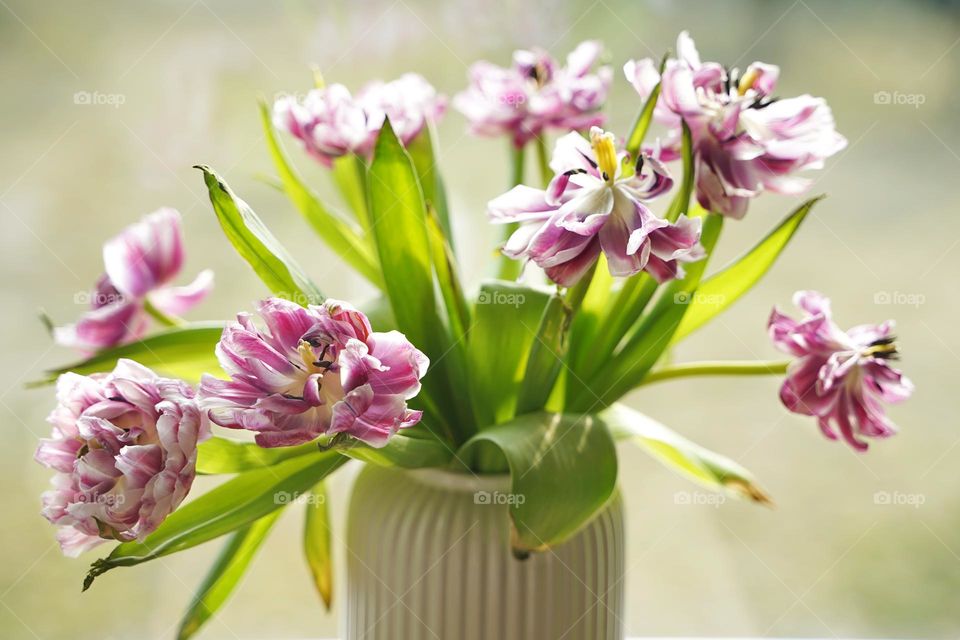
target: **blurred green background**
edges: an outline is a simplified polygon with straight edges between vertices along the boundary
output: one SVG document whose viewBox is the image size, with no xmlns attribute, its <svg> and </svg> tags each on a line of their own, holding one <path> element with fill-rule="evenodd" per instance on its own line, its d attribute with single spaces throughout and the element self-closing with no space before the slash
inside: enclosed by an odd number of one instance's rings
<svg viewBox="0 0 960 640">
<path fill-rule="evenodd" d="M 819 436 L 812 421 L 785 413 L 776 398 L 778 379 L 700 380 L 658 385 L 630 396 L 630 404 L 752 469 L 778 502 L 775 511 L 729 502 L 719 505 L 630 446 L 623 449 L 621 481 L 628 505 L 627 628 L 631 635 L 867 637 L 956 637 L 960 632 L 960 456 L 957 313 L 960 222 L 958 214 L 960 15 L 952 3 L 850 1 L 622 2 L 618 0 L 484 3 L 413 0 L 306 3 L 203 0 L 160 2 L 0 0 L 1 77 L 0 233 L 0 337 L 4 359 L 0 380 L 5 445 L 0 458 L 3 516 L 0 538 L 0 636 L 7 638 L 169 638 L 219 545 L 215 543 L 101 578 L 89 593 L 79 593 L 88 560 L 63 559 L 37 509 L 50 474 L 31 460 L 37 439 L 46 435 L 52 390 L 25 391 L 22 384 L 74 355 L 52 345 L 36 316 L 39 307 L 64 323 L 82 311 L 76 299 L 101 273 L 100 243 L 145 212 L 167 204 L 184 213 L 189 259 L 184 276 L 209 266 L 217 272 L 217 289 L 194 319 L 226 318 L 267 293 L 222 239 L 194 164 L 207 163 L 224 173 L 331 296 L 360 300 L 371 291 L 343 268 L 284 200 L 256 177 L 270 171 L 254 98 L 310 88 L 309 64 L 318 63 L 328 80 L 350 85 L 415 69 L 450 96 L 464 85 L 467 64 L 481 57 L 505 64 L 514 48 L 538 44 L 562 56 L 583 38 L 602 38 L 617 72 L 609 109 L 611 127 L 623 136 L 640 105 L 618 70 L 628 57 L 661 56 L 684 27 L 691 30 L 705 58 L 743 66 L 758 58 L 782 66 L 781 96 L 808 92 L 827 97 L 850 146 L 816 175 L 815 192 L 828 192 L 773 273 L 744 300 L 677 350 L 678 359 L 776 357 L 764 331 L 771 305 L 789 306 L 793 290 L 813 287 L 831 295 L 841 325 L 897 318 L 905 370 L 917 384 L 915 398 L 891 412 L 903 433 L 860 456 Z M 336 634 L 336 612 L 324 613 L 300 558 L 300 514 L 289 510 L 231 601 L 203 633 L 205 638 L 322 637 Z M 484 220 L 484 203 L 508 186 L 505 142 L 465 137 L 463 118 L 451 112 L 441 124 L 442 156 L 467 276 L 481 278 L 499 233 Z M 744 222 L 727 225 L 718 265 L 748 247 L 797 202 L 770 195 L 757 202 Z M 332 480 L 332 504 L 340 527 L 354 468 Z M 76 104 L 77 91 L 112 96 L 112 104 Z M 294 154 L 319 185 L 324 176 L 300 154 Z"/>
</svg>

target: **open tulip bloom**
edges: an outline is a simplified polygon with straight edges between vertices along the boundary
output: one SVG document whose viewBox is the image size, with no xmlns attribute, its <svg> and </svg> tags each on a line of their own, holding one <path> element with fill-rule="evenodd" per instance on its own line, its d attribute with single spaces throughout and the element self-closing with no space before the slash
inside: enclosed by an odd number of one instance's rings
<svg viewBox="0 0 960 640">
<path fill-rule="evenodd" d="M 802 202 L 743 255 L 722 269 L 710 263 L 725 223 L 735 225 L 753 199 L 771 191 L 797 197 L 810 185 L 808 173 L 845 146 L 823 98 L 773 98 L 778 67 L 758 62 L 740 71 L 702 60 L 686 32 L 678 40 L 676 57 L 628 62 L 624 74 L 639 94 L 635 125 L 628 131 L 603 131 L 603 102 L 612 79 L 597 42 L 582 43 L 561 66 L 543 50 L 517 51 L 510 69 L 478 62 L 454 103 L 476 135 L 505 137 L 513 151 L 513 180 L 487 203 L 488 221 L 505 229 L 493 278 L 472 286 L 461 282 L 452 230 L 466 214 L 450 211 L 435 158 L 435 123 L 444 113 L 445 99 L 416 73 L 354 92 L 339 83 L 315 88 L 302 101 L 289 97 L 261 107 L 263 128 L 280 183 L 296 210 L 337 256 L 381 292 L 373 301 L 328 299 L 246 203 L 208 166 L 199 167 L 226 237 L 263 283 L 263 291 L 227 323 L 199 323 L 180 320 L 213 285 L 208 271 L 186 286 L 172 286 L 186 257 L 179 213 L 163 208 L 107 242 L 92 306 L 75 323 L 54 329 L 55 340 L 81 351 L 85 359 L 51 373 L 47 381 L 57 383 L 57 405 L 50 417 L 53 434 L 39 445 L 35 459 L 56 472 L 42 505 L 66 554 L 75 555 L 109 540 L 120 543 L 90 569 L 85 586 L 111 568 L 138 564 L 228 534 L 257 544 L 294 495 L 323 491 L 323 480 L 349 459 L 402 468 L 439 467 L 471 474 L 510 474 L 514 492 L 527 498 L 510 506 L 514 548 L 527 553 L 562 543 L 593 517 L 613 494 L 617 476 L 616 439 L 632 439 L 656 459 L 712 489 L 761 503 L 770 500 L 749 471 L 618 402 L 641 385 L 694 375 L 779 375 L 783 406 L 859 452 L 896 432 L 885 406 L 908 398 L 913 387 L 894 365 L 899 353 L 890 322 L 840 329 L 823 294 L 798 292 L 799 318 L 774 310 L 767 324 L 772 343 L 788 360 L 669 362 L 666 352 L 724 311 L 767 273 L 820 196 Z M 321 162 L 344 198 L 343 216 L 313 194 L 284 151 L 283 139 L 302 149 L 299 162 Z M 330 602 L 329 565 L 312 552 L 307 559 L 324 600 Z M 197 473 L 232 477 L 204 495 L 188 496 Z M 182 637 L 189 635 L 211 614 L 202 604 L 187 612 Z M 222 558 L 209 577 L 228 592 L 240 575 L 225 577 Z M 536 149 L 538 175 L 527 175 L 524 150 Z"/>
</svg>

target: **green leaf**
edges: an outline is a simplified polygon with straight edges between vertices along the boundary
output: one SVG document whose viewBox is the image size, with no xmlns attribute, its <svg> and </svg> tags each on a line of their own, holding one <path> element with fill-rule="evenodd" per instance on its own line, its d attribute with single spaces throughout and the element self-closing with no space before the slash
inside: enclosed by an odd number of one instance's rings
<svg viewBox="0 0 960 640">
<path fill-rule="evenodd" d="M 520 388 L 517 404 L 516 413 L 521 414 L 543 409 L 558 377 L 566 355 L 566 336 L 571 318 L 571 310 L 567 308 L 563 299 L 555 295 L 549 301 L 543 312 L 531 346 Z"/>
<path fill-rule="evenodd" d="M 267 107 L 262 101 L 260 107 L 261 119 L 271 156 L 287 196 L 314 230 L 338 256 L 373 284 L 382 288 L 382 278 L 373 252 L 368 241 L 363 238 L 346 222 L 326 209 L 305 184 L 289 163 L 276 137 Z"/>
<path fill-rule="evenodd" d="M 231 535 L 202 584 L 190 607 L 182 619 L 177 636 L 178 640 L 186 640 L 194 635 L 219 609 L 226 601 L 239 583 L 281 512 L 278 510 L 239 530 Z"/>
<path fill-rule="evenodd" d="M 198 545 L 250 524 L 287 504 L 342 465 L 347 459 L 335 451 L 319 452 L 313 455 L 300 456 L 276 465 L 243 473 L 180 507 L 169 516 L 156 530 L 142 541 L 130 541 L 118 545 L 107 557 L 94 562 L 84 581 L 84 590 L 88 589 L 96 577 L 113 568 L 132 566 Z"/>
<path fill-rule="evenodd" d="M 365 161 L 357 155 L 351 154 L 333 160 L 331 173 L 335 183 L 343 198 L 368 236 L 370 227 L 369 214 L 366 204 L 366 193 L 365 182 L 366 168 Z M 285 156 L 281 155 L 280 159 L 285 160 Z M 289 167 L 289 162 L 284 164 Z M 371 258 L 373 254 L 371 249 Z"/>
<path fill-rule="evenodd" d="M 209 167 L 196 165 L 202 171 L 214 210 L 226 236 L 240 256 L 247 261 L 271 292 L 278 296 L 292 300 L 301 304 L 322 302 L 323 297 L 319 290 L 288 254 L 251 208 L 233 193 L 226 183 Z"/>
<path fill-rule="evenodd" d="M 515 282 L 489 281 L 482 284 L 475 309 L 473 327 L 469 333 L 467 354 L 474 406 L 478 427 L 483 428 L 511 419 L 515 414 L 518 396 L 531 348 L 545 308 L 552 296 L 551 291 L 545 288 L 536 289 Z"/>
<path fill-rule="evenodd" d="M 251 442 L 242 442 L 219 437 L 212 437 L 198 445 L 197 474 L 226 474 L 241 473 L 275 465 L 290 459 L 304 455 L 315 454 L 318 450 L 317 444 L 312 442 L 297 446 L 269 448 L 261 447 Z"/>
<path fill-rule="evenodd" d="M 661 84 L 659 81 L 655 86 L 646 100 L 636 120 L 633 128 L 627 140 L 626 148 L 632 158 L 636 158 L 652 122 L 654 112 L 661 90 Z M 666 63 L 667 57 L 663 57 L 658 71 L 662 75 Z"/>
<path fill-rule="evenodd" d="M 331 544 L 332 536 L 329 509 L 327 502 L 327 493 L 323 483 L 319 483 L 312 489 L 307 502 L 303 538 L 304 554 L 316 588 L 328 612 L 332 606 L 333 588 L 333 574 Z"/>
<path fill-rule="evenodd" d="M 453 339 L 462 350 L 463 342 L 470 323 L 470 313 L 466 301 L 452 248 L 444 235 L 441 224 L 432 207 L 428 207 L 428 217 L 427 222 L 428 232 L 438 284 L 447 314 L 447 320 Z"/>
<path fill-rule="evenodd" d="M 368 202 L 371 214 L 373 234 L 383 270 L 385 287 L 399 330 L 431 358 L 431 369 L 424 381 L 425 401 L 437 406 L 441 414 L 433 417 L 444 421 L 440 426 L 454 441 L 453 424 L 460 429 L 472 430 L 472 419 L 466 402 L 456 397 L 454 389 L 462 391 L 463 387 L 454 384 L 460 375 L 452 365 L 456 360 L 445 359 L 453 346 L 448 328 L 440 317 L 434 290 L 432 254 L 427 224 L 427 210 L 417 175 L 411 160 L 387 120 L 380 132 L 367 178 Z"/>
<path fill-rule="evenodd" d="M 59 375 L 69 372 L 85 375 L 113 370 L 118 359 L 124 358 L 134 360 L 165 375 L 183 379 L 190 383 L 198 383 L 202 373 L 223 374 L 214 352 L 223 330 L 223 325 L 216 323 L 198 323 L 164 330 L 129 344 L 102 350 L 89 358 L 48 371 L 46 377 L 39 381 L 31 382 L 29 386 L 39 386 L 53 383 Z"/>
<path fill-rule="evenodd" d="M 721 313 L 755 285 L 767 272 L 787 245 L 811 209 L 823 196 L 818 196 L 807 201 L 797 208 L 772 231 L 747 253 L 714 275 L 707 279 L 698 287 L 696 295 L 692 299 L 680 325 L 672 338 L 672 342 L 676 343 Z"/>
<path fill-rule="evenodd" d="M 434 134 L 430 126 L 425 126 L 419 134 L 408 144 L 406 148 L 416 170 L 426 204 L 436 211 L 445 238 L 452 251 L 454 243 L 445 189 L 438 167 L 434 143 Z"/>
<path fill-rule="evenodd" d="M 602 419 L 595 415 L 531 413 L 478 433 L 463 447 L 462 456 L 469 456 L 473 447 L 486 443 L 494 445 L 506 459 L 510 470 L 512 501 L 510 513 L 513 524 L 513 547 L 520 551 L 542 550 L 558 544 L 572 536 L 602 508 L 615 490 L 617 474 L 617 459 L 613 439 Z"/>
<path fill-rule="evenodd" d="M 728 458 L 704 448 L 686 439 L 645 415 L 621 404 L 614 404 L 600 414 L 617 439 L 628 439 L 638 444 L 661 463 L 712 490 L 724 492 L 762 504 L 772 505 L 770 498 L 758 485 L 749 471 Z"/>
<path fill-rule="evenodd" d="M 385 446 L 378 448 L 356 441 L 338 451 L 349 457 L 380 466 L 410 468 L 437 467 L 447 465 L 453 456 L 453 452 L 447 445 L 432 434 L 422 424 L 414 427 L 407 428 L 391 437 Z"/>
</svg>

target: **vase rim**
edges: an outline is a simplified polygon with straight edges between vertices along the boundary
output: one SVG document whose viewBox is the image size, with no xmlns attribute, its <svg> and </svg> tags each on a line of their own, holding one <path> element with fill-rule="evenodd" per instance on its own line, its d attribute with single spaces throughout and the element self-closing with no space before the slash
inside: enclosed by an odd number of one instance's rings
<svg viewBox="0 0 960 640">
<path fill-rule="evenodd" d="M 453 471 L 440 468 L 420 468 L 405 470 L 406 474 L 416 481 L 428 486 L 449 491 L 465 492 L 488 491 L 509 491 L 510 485 L 510 474 L 475 474 L 471 472 Z"/>
</svg>

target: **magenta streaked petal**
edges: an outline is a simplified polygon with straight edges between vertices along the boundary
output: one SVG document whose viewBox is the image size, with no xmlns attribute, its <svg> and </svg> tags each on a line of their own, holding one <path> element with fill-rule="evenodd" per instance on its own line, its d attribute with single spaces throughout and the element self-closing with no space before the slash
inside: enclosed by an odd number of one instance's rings
<svg viewBox="0 0 960 640">
<path fill-rule="evenodd" d="M 177 316 L 183 315 L 205 299 L 208 294 L 212 291 L 214 282 L 214 273 L 210 270 L 205 270 L 200 272 L 191 284 L 181 286 L 160 288 L 150 293 L 149 298 L 152 304 L 166 314 Z"/>
<path fill-rule="evenodd" d="M 165 208 L 148 215 L 141 221 L 125 229 L 122 233 L 106 243 L 103 252 L 104 265 L 111 282 L 125 295 L 137 298 L 170 281 L 180 270 L 183 260 L 183 244 L 179 213 L 172 209 Z"/>
</svg>

